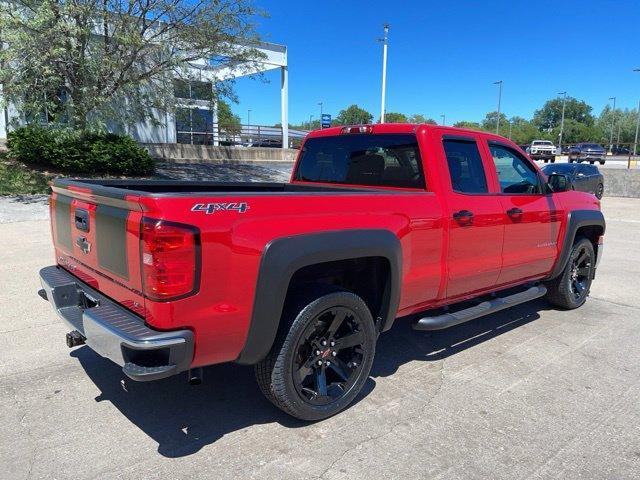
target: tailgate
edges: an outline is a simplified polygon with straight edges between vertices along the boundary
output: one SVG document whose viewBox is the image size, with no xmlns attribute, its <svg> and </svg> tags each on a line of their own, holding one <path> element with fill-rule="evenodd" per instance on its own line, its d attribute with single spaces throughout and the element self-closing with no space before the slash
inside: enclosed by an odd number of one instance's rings
<svg viewBox="0 0 640 480">
<path fill-rule="evenodd" d="M 62 180 L 56 180 L 52 186 L 53 192 L 50 204 L 52 234 L 56 255 L 56 263 L 92 287 L 138 314 L 146 318 L 142 290 L 140 268 L 140 225 L 142 214 L 137 195 L 102 186 Z"/>
</svg>

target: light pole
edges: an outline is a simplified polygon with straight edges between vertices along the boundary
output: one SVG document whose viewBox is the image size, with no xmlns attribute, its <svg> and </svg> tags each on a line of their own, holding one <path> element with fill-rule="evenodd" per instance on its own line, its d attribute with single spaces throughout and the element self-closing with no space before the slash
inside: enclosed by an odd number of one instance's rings
<svg viewBox="0 0 640 480">
<path fill-rule="evenodd" d="M 508 137 L 510 141 L 512 137 L 512 122 L 513 121 L 509 120 L 509 135 Z"/>
<path fill-rule="evenodd" d="M 251 124 L 250 120 L 250 116 L 252 111 L 253 110 L 249 109 L 247 111 L 248 116 L 247 114 L 247 125 L 250 126 Z"/>
<path fill-rule="evenodd" d="M 312 121 L 313 115 L 310 115 L 309 118 L 309 130 L 312 130 Z"/>
<path fill-rule="evenodd" d="M 440 116 L 442 119 L 442 124 L 443 126 L 446 125 L 446 116 L 445 114 L 441 114 Z"/>
<path fill-rule="evenodd" d="M 634 146 L 634 157 L 636 154 L 637 150 L 638 136 L 640 128 L 640 102 L 639 100 L 637 115 L 637 119 L 635 135 Z M 636 72 L 640 72 L 640 68 L 637 68 L 632 71 Z"/>
<path fill-rule="evenodd" d="M 381 99 L 381 104 L 380 123 L 385 123 L 385 107 L 386 85 L 387 54 L 388 46 L 388 40 L 389 24 L 385 24 L 383 28 L 384 30 L 384 37 L 378 40 L 383 43 L 383 55 L 382 76 Z"/>
<path fill-rule="evenodd" d="M 613 104 L 612 117 L 611 123 L 610 142 L 610 148 L 609 152 L 611 155 L 612 151 L 613 133 L 614 132 L 615 120 L 616 99 L 616 97 L 610 97 L 609 100 L 613 100 Z"/>
<path fill-rule="evenodd" d="M 503 82 L 504 81 L 501 80 L 494 82 L 494 85 L 499 85 L 499 91 L 498 100 L 497 113 L 496 130 L 496 134 L 499 134 L 500 120 L 501 101 L 502 91 L 502 86 Z"/>
<path fill-rule="evenodd" d="M 318 104 L 320 108 L 320 129 L 324 128 L 323 127 L 322 125 L 323 107 L 323 103 L 322 101 L 318 103 Z"/>
<path fill-rule="evenodd" d="M 559 147 L 561 153 L 562 151 L 562 145 L 563 133 L 565 114 L 566 100 L 566 96 L 567 92 L 565 91 L 563 92 L 559 92 L 558 95 L 563 95 L 562 110 L 561 119 L 561 123 L 559 137 Z"/>
</svg>

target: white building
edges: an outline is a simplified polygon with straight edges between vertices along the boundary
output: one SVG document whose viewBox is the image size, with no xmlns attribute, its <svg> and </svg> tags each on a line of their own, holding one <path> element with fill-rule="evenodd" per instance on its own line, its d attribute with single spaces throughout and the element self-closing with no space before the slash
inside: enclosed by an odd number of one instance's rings
<svg viewBox="0 0 640 480">
<path fill-rule="evenodd" d="M 286 46 L 269 43 L 261 43 L 254 47 L 262 53 L 262 60 L 253 63 L 249 71 L 246 66 L 215 68 L 204 62 L 190 64 L 192 81 L 174 80 L 177 108 L 176 112 L 153 111 L 154 122 L 141 122 L 128 129 L 127 133 L 141 143 L 189 143 L 211 145 L 218 145 L 221 139 L 217 123 L 217 113 L 209 98 L 214 81 L 240 77 L 277 69 L 281 71 L 280 91 L 281 101 L 282 146 L 286 148 L 289 144 L 288 117 L 288 71 Z M 7 131 L 14 124 L 24 124 L 25 119 L 14 105 L 9 104 L 4 107 L 0 120 L 0 141 L 6 140 Z M 2 92 L 0 85 L 0 97 Z"/>
</svg>

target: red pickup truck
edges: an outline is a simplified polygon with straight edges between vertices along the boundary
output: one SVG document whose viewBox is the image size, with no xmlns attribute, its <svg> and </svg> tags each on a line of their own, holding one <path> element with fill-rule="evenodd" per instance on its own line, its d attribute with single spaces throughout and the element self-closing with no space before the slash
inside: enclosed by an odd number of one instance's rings
<svg viewBox="0 0 640 480">
<path fill-rule="evenodd" d="M 142 381 L 158 379 L 185 372 L 194 384 L 201 378 L 203 366 L 227 362 L 254 365 L 259 386 L 269 400 L 293 416 L 310 421 L 325 418 L 345 408 L 358 393 L 369 375 L 378 335 L 392 327 L 395 318 L 408 317 L 419 330 L 439 330 L 546 295 L 551 303 L 566 310 L 584 304 L 602 252 L 605 222 L 596 196 L 569 190 L 567 178 L 558 173 L 546 178 L 520 148 L 504 138 L 488 133 L 429 125 L 382 124 L 331 128 L 309 134 L 301 148 L 289 184 L 57 179 L 54 183 L 50 206 L 56 265 L 41 269 L 42 297 L 50 301 L 71 330 L 66 339 L 69 347 L 84 344 L 120 365 L 129 378 Z"/>
</svg>

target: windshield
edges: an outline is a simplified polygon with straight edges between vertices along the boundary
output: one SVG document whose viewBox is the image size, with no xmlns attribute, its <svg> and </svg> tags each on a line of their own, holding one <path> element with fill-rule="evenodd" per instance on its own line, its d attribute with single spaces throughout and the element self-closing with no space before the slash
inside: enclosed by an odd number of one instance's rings
<svg viewBox="0 0 640 480">
<path fill-rule="evenodd" d="M 597 149 L 603 149 L 603 147 L 599 145 L 595 144 L 584 144 L 583 143 L 582 148 Z"/>
<path fill-rule="evenodd" d="M 551 146 L 553 145 L 551 141 L 535 141 L 534 140 L 533 145 L 538 145 Z"/>
<path fill-rule="evenodd" d="M 295 180 L 327 183 L 417 188 L 425 188 L 419 149 L 415 135 L 405 134 L 346 134 L 336 136 L 308 138 L 304 144 L 294 177 Z"/>
</svg>

